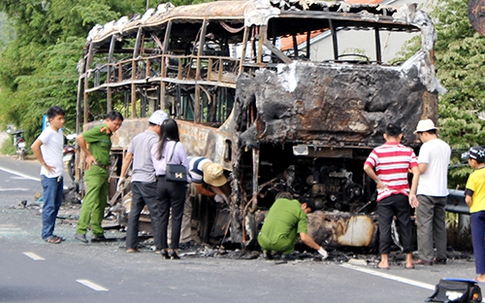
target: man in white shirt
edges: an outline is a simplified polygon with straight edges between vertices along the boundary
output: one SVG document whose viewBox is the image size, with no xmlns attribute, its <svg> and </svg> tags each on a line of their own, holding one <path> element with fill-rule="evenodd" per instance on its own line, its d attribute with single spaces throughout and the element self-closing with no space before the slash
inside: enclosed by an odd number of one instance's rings
<svg viewBox="0 0 485 303">
<path fill-rule="evenodd" d="M 61 130 L 65 122 L 65 113 L 61 107 L 53 106 L 47 112 L 47 116 L 51 126 L 45 128 L 41 134 L 34 142 L 31 146 L 32 151 L 42 165 L 40 173 L 41 177 L 41 181 L 43 188 L 42 239 L 49 243 L 57 244 L 62 242 L 64 239 L 53 234 L 57 215 L 62 202 L 63 194 L 63 160 L 63 148 L 64 138 Z"/>
<path fill-rule="evenodd" d="M 441 264 L 446 264 L 446 252 L 447 238 L 445 220 L 445 207 L 448 193 L 447 182 L 448 167 L 450 162 L 451 149 L 449 145 L 440 139 L 437 134 L 438 129 L 431 119 L 420 120 L 415 132 L 423 143 L 420 149 L 418 160 L 420 175 L 417 191 L 417 195 L 419 202 L 417 209 L 417 228 L 418 252 L 420 259 L 415 263 L 424 265 Z M 434 255 L 433 242 L 436 249 L 436 259 Z"/>
</svg>

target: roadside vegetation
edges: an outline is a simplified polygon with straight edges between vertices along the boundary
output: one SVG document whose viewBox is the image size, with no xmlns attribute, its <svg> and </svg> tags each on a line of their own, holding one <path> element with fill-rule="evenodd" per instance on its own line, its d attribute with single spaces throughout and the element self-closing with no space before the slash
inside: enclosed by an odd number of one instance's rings
<svg viewBox="0 0 485 303">
<path fill-rule="evenodd" d="M 96 24 L 104 24 L 112 20 L 117 20 L 123 16 L 133 17 L 137 13 L 144 13 L 147 7 L 155 9 L 160 2 L 155 0 L 134 0 L 130 1 L 112 0 L 26 0 L 20 1 L 0 0 L 0 9 L 4 14 L 4 18 L 0 20 L 0 32 L 12 34 L 0 36 L 0 129 L 4 129 L 6 124 L 13 124 L 19 129 L 25 130 L 24 136 L 29 145 L 40 134 L 42 116 L 51 105 L 61 106 L 66 112 L 66 128 L 75 129 L 75 121 L 77 86 L 77 64 L 82 55 L 88 31 Z M 176 6 L 190 1 L 172 1 Z"/>
<path fill-rule="evenodd" d="M 0 154 L 3 155 L 13 155 L 16 153 L 16 149 L 14 145 L 12 144 L 12 140 L 4 140 L 0 147 Z"/>
</svg>

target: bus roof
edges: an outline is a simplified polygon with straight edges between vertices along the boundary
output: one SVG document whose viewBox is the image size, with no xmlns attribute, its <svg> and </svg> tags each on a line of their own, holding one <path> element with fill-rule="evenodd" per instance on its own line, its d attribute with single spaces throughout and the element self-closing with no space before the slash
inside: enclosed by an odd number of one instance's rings
<svg viewBox="0 0 485 303">
<path fill-rule="evenodd" d="M 126 35 L 135 34 L 139 28 L 151 28 L 159 26 L 169 21 L 183 20 L 187 22 L 191 20 L 214 20 L 242 24 L 246 26 L 266 24 L 269 19 L 274 17 L 295 18 L 317 18 L 335 20 L 345 26 L 347 19 L 352 25 L 354 21 L 364 21 L 370 23 L 387 23 L 391 27 L 395 26 L 397 30 L 408 30 L 403 28 L 413 24 L 405 18 L 396 18 L 392 15 L 397 12 L 396 8 L 387 6 L 368 4 L 350 5 L 344 2 L 332 3 L 321 1 L 314 1 L 302 0 L 298 2 L 287 0 L 276 4 L 269 0 L 252 0 L 242 1 L 235 0 L 231 1 L 219 1 L 174 7 L 171 3 L 160 4 L 156 9 L 149 9 L 142 15 L 138 14 L 130 19 L 125 16 L 116 21 L 112 21 L 103 25 L 98 24 L 92 28 L 87 38 L 87 43 L 102 43 L 112 35 Z M 287 3 L 287 7 L 279 3 Z"/>
</svg>

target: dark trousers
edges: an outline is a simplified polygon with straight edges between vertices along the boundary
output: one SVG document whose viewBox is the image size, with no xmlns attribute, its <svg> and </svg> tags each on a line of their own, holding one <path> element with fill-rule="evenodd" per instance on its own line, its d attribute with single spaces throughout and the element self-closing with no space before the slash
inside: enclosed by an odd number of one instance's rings
<svg viewBox="0 0 485 303">
<path fill-rule="evenodd" d="M 161 207 L 161 242 L 162 248 L 168 248 L 167 239 L 168 222 L 170 214 L 170 208 L 171 210 L 172 219 L 171 242 L 171 249 L 178 249 L 179 245 L 183 214 L 187 188 L 185 182 L 176 182 L 166 181 L 164 176 L 159 176 L 157 179 L 157 199 Z"/>
<path fill-rule="evenodd" d="M 476 270 L 476 274 L 485 274 L 485 251 L 484 247 L 485 225 L 485 211 L 476 212 L 471 214 L 471 230 L 473 246 L 475 261 Z"/>
<path fill-rule="evenodd" d="M 391 235 L 391 228 L 393 217 L 396 216 L 396 220 L 402 246 L 403 246 L 404 253 L 409 253 L 413 251 L 412 242 L 412 223 L 410 219 L 410 207 L 408 197 L 399 193 L 398 195 L 392 195 L 378 202 L 378 210 L 379 240 L 379 250 L 381 254 L 389 254 L 393 243 Z"/>
<path fill-rule="evenodd" d="M 151 223 L 154 240 L 154 244 L 157 250 L 161 250 L 161 208 L 157 200 L 157 186 L 156 182 L 148 183 L 135 181 L 131 183 L 132 193 L 132 201 L 128 224 L 128 229 L 126 235 L 126 248 L 137 248 L 138 244 L 139 216 L 146 204 L 150 212 Z"/>
</svg>

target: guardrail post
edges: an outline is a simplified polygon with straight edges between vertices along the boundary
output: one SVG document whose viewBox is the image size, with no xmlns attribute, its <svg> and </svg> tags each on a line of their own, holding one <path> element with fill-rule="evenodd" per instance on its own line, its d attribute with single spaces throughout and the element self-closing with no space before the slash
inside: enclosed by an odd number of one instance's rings
<svg viewBox="0 0 485 303">
<path fill-rule="evenodd" d="M 461 235 L 464 233 L 467 228 L 469 228 L 470 224 L 470 215 L 460 213 L 458 216 L 458 234 Z"/>
</svg>

